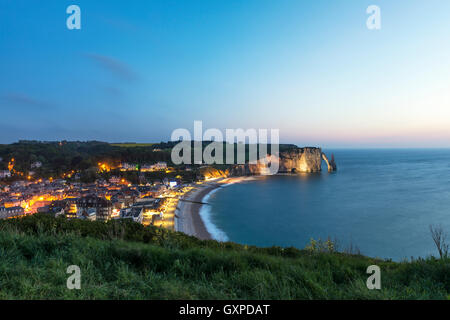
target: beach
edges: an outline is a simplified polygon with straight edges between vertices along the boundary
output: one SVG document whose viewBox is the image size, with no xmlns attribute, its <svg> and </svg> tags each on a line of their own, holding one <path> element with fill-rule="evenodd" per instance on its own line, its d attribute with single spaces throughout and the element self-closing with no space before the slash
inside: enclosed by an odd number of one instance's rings
<svg viewBox="0 0 450 320">
<path fill-rule="evenodd" d="M 213 239 L 204 222 L 201 217 L 200 213 L 201 207 L 206 204 L 202 204 L 204 198 L 211 192 L 216 189 L 225 185 L 239 182 L 245 179 L 245 177 L 238 177 L 234 178 L 221 178 L 213 181 L 205 182 L 201 185 L 197 185 L 178 202 L 175 218 L 175 230 L 198 238 L 204 240 L 209 240 Z"/>
</svg>

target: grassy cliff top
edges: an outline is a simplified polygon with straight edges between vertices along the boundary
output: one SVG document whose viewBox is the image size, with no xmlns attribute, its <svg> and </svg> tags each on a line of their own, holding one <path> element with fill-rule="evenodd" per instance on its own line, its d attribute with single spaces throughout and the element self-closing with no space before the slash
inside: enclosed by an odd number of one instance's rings
<svg viewBox="0 0 450 320">
<path fill-rule="evenodd" d="M 450 261 L 431 258 L 399 263 L 374 259 L 358 255 L 274 247 L 263 248 L 211 241 L 202 241 L 186 235 L 152 227 L 145 227 L 129 221 L 95 222 L 54 218 L 43 214 L 24 218 L 0 221 L 0 299 L 447 299 L 450 289 Z M 366 268 L 374 263 L 381 268 L 382 290 L 368 290 L 366 286 Z M 81 270 L 81 290 L 68 290 L 65 284 L 69 275 L 66 271 L 69 265 L 78 265 Z"/>
</svg>

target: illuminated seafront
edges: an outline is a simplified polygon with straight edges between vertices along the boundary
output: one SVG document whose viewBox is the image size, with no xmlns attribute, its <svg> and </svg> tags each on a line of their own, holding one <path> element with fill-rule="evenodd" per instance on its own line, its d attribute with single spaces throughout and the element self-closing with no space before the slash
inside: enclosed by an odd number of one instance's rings
<svg viewBox="0 0 450 320">
<path fill-rule="evenodd" d="M 39 162 L 33 163 L 27 173 L 27 179 L 22 179 L 26 175 L 17 168 L 15 159 L 13 157 L 8 163 L 8 170 L 2 171 L 3 177 L 12 181 L 3 180 L 0 186 L 0 218 L 18 218 L 39 213 L 47 213 L 57 216 L 63 215 L 70 219 L 107 220 L 123 218 L 129 218 L 139 223 L 163 227 L 172 230 L 174 229 L 174 215 L 178 200 L 182 196 L 192 188 L 190 184 L 183 183 L 180 179 L 171 178 L 167 175 L 172 172 L 173 168 L 168 168 L 166 163 L 160 162 L 140 167 L 125 163 L 117 167 L 105 162 L 99 162 L 96 170 L 98 177 L 94 182 L 80 182 L 80 172 L 73 170 L 57 177 L 43 178 L 34 178 L 34 170 L 38 170 L 43 164 Z M 151 183 L 133 183 L 126 178 L 126 173 L 137 174 L 143 174 L 149 172 L 154 172 L 164 178 Z M 109 176 L 103 180 L 101 176 Z"/>
</svg>

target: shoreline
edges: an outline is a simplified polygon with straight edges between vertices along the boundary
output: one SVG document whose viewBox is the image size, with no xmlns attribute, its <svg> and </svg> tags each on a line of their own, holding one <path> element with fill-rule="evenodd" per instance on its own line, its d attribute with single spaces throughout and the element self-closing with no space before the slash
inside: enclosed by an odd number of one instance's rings
<svg viewBox="0 0 450 320">
<path fill-rule="evenodd" d="M 175 222 L 175 231 L 182 232 L 189 235 L 194 236 L 202 240 L 215 240 L 207 228 L 203 219 L 200 214 L 200 211 L 203 206 L 203 199 L 214 190 L 223 186 L 240 182 L 247 179 L 247 177 L 233 177 L 231 178 L 220 178 L 197 186 L 179 201 L 176 211 Z"/>
</svg>

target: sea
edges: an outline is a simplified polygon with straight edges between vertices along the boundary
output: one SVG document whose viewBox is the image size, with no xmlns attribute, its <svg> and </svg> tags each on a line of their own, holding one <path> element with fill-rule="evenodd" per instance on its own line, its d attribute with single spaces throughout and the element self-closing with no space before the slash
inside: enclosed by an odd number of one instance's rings
<svg viewBox="0 0 450 320">
<path fill-rule="evenodd" d="M 208 230 L 215 239 L 265 247 L 275 246 L 305 248 L 312 239 L 333 239 L 342 250 L 351 250 L 368 256 L 399 261 L 438 255 L 430 233 L 430 226 L 440 227 L 450 235 L 450 149 L 338 149 L 334 150 L 323 150 L 329 157 L 334 154 L 338 168 L 337 172 L 329 173 L 324 163 L 321 173 L 271 176 L 252 179 L 215 189 L 202 200 L 210 205 L 203 205 L 200 213 Z"/>
</svg>

